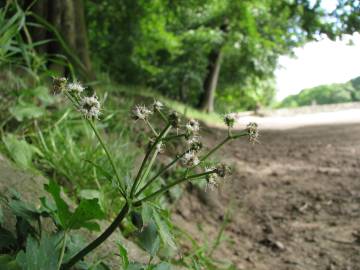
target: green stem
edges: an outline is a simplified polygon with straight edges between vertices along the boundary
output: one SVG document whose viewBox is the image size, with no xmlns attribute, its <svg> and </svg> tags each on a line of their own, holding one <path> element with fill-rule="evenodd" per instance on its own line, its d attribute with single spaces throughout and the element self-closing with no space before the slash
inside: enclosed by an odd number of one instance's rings
<svg viewBox="0 0 360 270">
<path fill-rule="evenodd" d="M 150 129 L 154 134 L 156 136 L 158 136 L 158 134 L 154 128 L 151 124 L 146 118 L 145 121 L 147 125 L 148 125 Z"/>
<path fill-rule="evenodd" d="M 161 111 L 162 110 L 157 109 L 156 110 L 159 114 L 161 118 L 162 118 L 165 123 L 168 123 L 168 119 L 167 118 Z"/>
<path fill-rule="evenodd" d="M 87 120 L 89 124 L 93 130 L 102 147 L 104 150 L 111 165 L 116 177 L 119 184 L 120 190 L 120 192 L 124 198 L 126 195 L 121 182 L 120 177 L 116 168 L 115 164 L 109 151 L 103 140 L 100 135 L 94 124 L 91 120 L 87 119 Z"/>
<path fill-rule="evenodd" d="M 104 242 L 118 227 L 123 219 L 126 217 L 129 211 L 129 203 L 128 205 L 127 201 L 115 219 L 103 233 L 93 241 L 80 251 L 67 262 L 63 264 L 62 263 L 61 270 L 65 270 L 69 269 L 74 265 L 80 260 L 84 258 L 85 256 Z"/>
<path fill-rule="evenodd" d="M 200 161 L 204 161 L 211 155 L 215 152 L 226 143 L 230 140 L 231 140 L 231 137 L 226 137 L 226 138 L 212 149 L 204 156 L 200 158 Z"/>
<path fill-rule="evenodd" d="M 161 175 L 173 165 L 186 154 L 187 151 L 185 151 L 185 152 L 180 155 L 179 155 L 172 161 L 168 164 L 159 172 L 146 183 L 135 195 L 135 197 L 139 196 L 143 191 L 147 189 L 147 187 L 148 187 Z"/>
<path fill-rule="evenodd" d="M 202 173 L 189 176 L 175 181 L 153 193 L 144 198 L 133 203 L 134 207 L 140 206 L 143 202 L 147 201 L 165 192 L 174 186 L 175 186 L 191 179 L 199 178 L 207 175 L 212 174 L 216 172 L 216 170 L 211 170 L 213 171 L 210 171 Z"/>
<path fill-rule="evenodd" d="M 132 198 L 137 187 L 141 177 L 147 161 L 151 153 L 156 146 L 162 139 L 166 133 L 170 130 L 171 126 L 171 125 L 169 122 L 167 125 L 156 139 L 154 143 L 152 144 L 150 148 L 146 153 L 136 177 L 132 186 L 130 194 L 130 198 Z"/>
<path fill-rule="evenodd" d="M 63 238 L 61 251 L 58 263 L 57 269 L 59 270 L 61 269 L 61 265 L 64 257 L 66 244 L 67 238 L 67 231 L 64 232 L 64 236 Z"/>
<path fill-rule="evenodd" d="M 208 152 L 205 156 L 201 157 L 200 161 L 204 161 L 211 155 L 224 145 L 226 143 L 231 140 L 232 140 L 236 139 L 240 137 L 247 136 L 248 134 L 247 130 L 246 132 L 240 132 L 242 133 L 232 135 L 230 134 L 221 142 Z"/>
</svg>

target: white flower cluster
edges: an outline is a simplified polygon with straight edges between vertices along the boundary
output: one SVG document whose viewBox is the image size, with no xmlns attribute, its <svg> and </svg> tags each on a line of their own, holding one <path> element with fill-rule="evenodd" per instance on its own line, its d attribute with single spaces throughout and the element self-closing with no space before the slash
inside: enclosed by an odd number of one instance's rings
<svg viewBox="0 0 360 270">
<path fill-rule="evenodd" d="M 258 127 L 257 123 L 253 122 L 252 122 L 247 125 L 247 129 L 249 138 L 249 140 L 252 144 L 253 143 L 259 142 L 258 141 L 259 134 Z"/>
<path fill-rule="evenodd" d="M 188 151 L 183 157 L 182 159 L 184 166 L 189 167 L 197 166 L 200 162 L 200 161 L 195 152 L 193 151 Z"/>
<path fill-rule="evenodd" d="M 67 90 L 70 92 L 78 93 L 78 94 L 82 93 L 85 89 L 81 84 L 82 83 L 76 82 L 72 82 L 67 85 Z"/>
<path fill-rule="evenodd" d="M 79 111 L 83 114 L 86 119 L 94 118 L 98 119 L 100 112 L 100 103 L 97 98 L 95 94 L 92 96 L 82 96 L 81 94 L 84 92 L 85 88 L 80 82 L 76 81 L 69 83 L 66 78 L 53 78 L 53 86 L 54 94 L 64 93 L 70 96 L 72 101 L 77 103 L 75 105 L 77 106 Z"/>
<path fill-rule="evenodd" d="M 186 127 L 187 132 L 192 133 L 190 134 L 195 134 L 199 132 L 200 128 L 199 122 L 193 119 L 192 119 L 186 124 L 185 128 Z"/>
<path fill-rule="evenodd" d="M 140 119 L 141 120 L 146 120 L 153 112 L 146 107 L 147 106 L 141 105 L 136 105 L 133 110 L 132 112 L 133 114 L 133 118 L 136 120 Z"/>
<path fill-rule="evenodd" d="M 236 113 L 229 113 L 224 116 L 224 121 L 226 125 L 230 128 L 234 127 L 234 125 L 238 122 L 239 118 L 239 115 Z"/>
<path fill-rule="evenodd" d="M 162 107 L 164 106 L 160 101 L 156 100 L 155 100 L 153 104 L 153 107 L 154 111 L 157 110 L 159 111 L 164 108 Z"/>
<path fill-rule="evenodd" d="M 79 103 L 79 111 L 87 118 L 94 118 L 98 119 L 98 117 L 100 113 L 100 103 L 96 97 L 97 96 L 85 97 L 87 96 L 83 97 L 82 97 Z"/>
</svg>

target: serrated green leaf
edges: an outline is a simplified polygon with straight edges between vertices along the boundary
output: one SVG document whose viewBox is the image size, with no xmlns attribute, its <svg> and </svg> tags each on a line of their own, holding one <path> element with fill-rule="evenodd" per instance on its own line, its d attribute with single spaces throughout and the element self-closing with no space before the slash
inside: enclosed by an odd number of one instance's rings
<svg viewBox="0 0 360 270">
<path fill-rule="evenodd" d="M 27 240 L 25 252 L 20 252 L 16 259 L 17 263 L 21 266 L 23 270 L 57 269 L 57 265 L 60 251 L 60 247 L 59 243 L 61 239 L 62 235 L 55 235 L 49 236 L 44 233 L 39 242 L 37 240 L 30 236 Z"/>
<path fill-rule="evenodd" d="M 24 219 L 28 221 L 32 221 L 37 220 L 40 216 L 40 214 L 38 210 L 32 205 L 28 203 L 24 203 L 23 201 L 17 200 L 10 200 L 9 205 L 14 215 L 21 217 Z"/>
<path fill-rule="evenodd" d="M 170 229 L 167 223 L 161 219 L 160 215 L 155 211 L 153 211 L 153 217 L 159 232 L 160 237 L 164 244 L 174 249 L 176 249 L 176 245 L 173 239 L 173 237 L 171 233 L 170 234 Z"/>
<path fill-rule="evenodd" d="M 145 203 L 142 206 L 142 210 L 141 214 L 142 216 L 143 222 L 145 225 L 149 223 L 151 221 L 152 217 L 153 210 L 149 204 Z"/>
<path fill-rule="evenodd" d="M 82 227 L 86 228 L 90 230 L 98 230 L 101 228 L 95 223 L 89 221 L 96 219 L 100 220 L 105 218 L 105 214 L 104 213 L 101 209 L 98 199 L 93 199 L 89 200 L 82 200 L 79 205 L 76 209 L 69 222 L 68 228 L 73 229 L 78 229 Z"/>
<path fill-rule="evenodd" d="M 160 240 L 155 223 L 152 220 L 148 225 L 144 227 L 142 231 L 138 234 L 139 245 L 145 250 L 153 257 L 155 256 L 159 249 L 160 245 Z"/>
<path fill-rule="evenodd" d="M 122 261 L 122 265 L 123 269 L 127 269 L 127 268 L 129 265 L 128 253 L 126 248 L 119 242 L 117 244 L 119 249 L 119 253 Z"/>
<path fill-rule="evenodd" d="M 18 140 L 14 135 L 10 134 L 9 134 L 2 138 L 4 139 L 3 140 L 4 144 L 9 154 L 14 161 L 16 163 L 20 166 L 24 168 L 31 168 L 32 166 L 32 160 L 33 156 L 38 150 L 32 145 L 28 143 L 24 140 Z"/>
<path fill-rule="evenodd" d="M 60 224 L 63 228 L 67 228 L 67 226 L 72 215 L 70 211 L 69 212 L 69 207 L 66 203 L 61 197 L 60 192 L 61 194 L 61 188 L 54 181 L 50 181 L 49 184 L 45 185 L 45 190 L 50 193 L 55 202 L 57 209 L 56 216 L 60 223 Z"/>
</svg>

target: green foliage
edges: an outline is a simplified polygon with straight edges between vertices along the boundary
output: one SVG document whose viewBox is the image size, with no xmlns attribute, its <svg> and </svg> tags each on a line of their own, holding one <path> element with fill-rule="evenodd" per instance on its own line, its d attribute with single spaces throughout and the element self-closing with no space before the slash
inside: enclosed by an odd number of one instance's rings
<svg viewBox="0 0 360 270">
<path fill-rule="evenodd" d="M 325 11 L 319 3 L 307 0 L 293 1 L 272 0 L 268 1 L 195 0 L 183 2 L 165 1 L 118 1 L 107 0 L 100 3 L 96 1 L 87 1 L 86 13 L 89 24 L 90 47 L 94 48 L 96 60 L 101 70 L 107 72 L 119 82 L 127 84 L 144 84 L 150 86 L 166 96 L 180 100 L 191 106 L 198 106 L 202 97 L 204 81 L 208 72 L 211 51 L 221 51 L 223 56 L 216 98 L 216 109 L 221 112 L 226 112 L 229 107 L 235 109 L 255 109 L 258 105 L 266 106 L 272 102 L 275 90 L 272 82 L 279 55 L 291 54 L 292 49 L 310 40 L 317 39 L 320 33 L 333 38 L 344 33 L 351 33 L 358 29 L 359 21 L 355 14 L 358 7 L 350 1 L 342 1 L 334 11 Z"/>
<path fill-rule="evenodd" d="M 55 182 L 51 181 L 45 188 L 52 196 L 55 202 L 56 206 L 56 210 L 46 205 L 48 209 L 54 218 L 63 230 L 67 230 L 85 228 L 91 230 L 100 230 L 99 225 L 92 220 L 99 220 L 104 219 L 105 215 L 101 209 L 97 199 L 83 199 L 73 213 L 69 209 L 69 207 L 65 201 L 61 197 L 61 189 Z"/>
<path fill-rule="evenodd" d="M 22 270 L 28 270 L 51 269 L 57 269 L 58 259 L 60 252 L 58 245 L 60 241 L 62 236 L 61 234 L 49 236 L 47 234 L 43 234 L 40 240 L 38 241 L 32 237 L 28 237 L 26 244 L 25 251 L 19 252 L 16 258 L 16 262 L 20 265 Z"/>
<path fill-rule="evenodd" d="M 32 160 L 34 156 L 35 153 L 39 153 L 39 150 L 34 146 L 30 144 L 24 140 L 21 140 L 17 139 L 15 135 L 9 134 L 2 138 L 2 139 L 7 150 L 12 159 L 20 166 L 24 168 L 32 168 L 33 166 Z"/>
<path fill-rule="evenodd" d="M 360 77 L 358 77 L 348 82 L 343 84 L 323 85 L 308 89 L 303 89 L 300 93 L 296 95 L 292 95 L 286 98 L 280 103 L 279 107 L 293 107 L 304 106 L 314 104 L 332 104 L 349 102 L 360 101 L 360 89 L 359 85 Z"/>
</svg>

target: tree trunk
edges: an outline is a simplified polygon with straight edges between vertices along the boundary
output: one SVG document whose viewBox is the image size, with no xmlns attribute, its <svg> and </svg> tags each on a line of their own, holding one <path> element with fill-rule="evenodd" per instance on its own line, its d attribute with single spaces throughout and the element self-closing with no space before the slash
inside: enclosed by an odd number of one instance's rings
<svg viewBox="0 0 360 270">
<path fill-rule="evenodd" d="M 212 51 L 211 52 L 209 56 L 209 61 L 207 69 L 207 73 L 203 86 L 203 93 L 200 100 L 200 106 L 199 106 L 201 110 L 210 113 L 208 112 L 213 112 L 214 108 L 214 102 L 215 92 L 217 85 L 220 71 L 222 54 L 221 47 L 217 49 Z"/>
<path fill-rule="evenodd" d="M 73 56 L 67 55 L 66 51 L 57 40 L 53 32 L 48 31 L 44 28 L 32 28 L 31 35 L 34 41 L 40 41 L 46 39 L 54 39 L 56 40 L 37 48 L 37 52 L 50 54 L 52 56 L 60 54 L 67 56 L 69 61 L 76 67 L 81 68 L 81 72 L 77 72 L 83 75 L 83 79 L 90 80 L 96 79 L 92 70 L 88 42 L 83 0 L 63 0 L 59 1 L 47 0 L 38 0 L 31 8 L 32 11 L 53 25 L 62 36 L 71 50 L 73 55 L 77 56 L 84 67 L 79 66 L 78 62 L 74 61 Z M 66 66 L 53 62 L 49 64 L 49 68 L 56 71 L 61 75 L 65 75 L 66 70 Z M 24 5 L 28 5 L 33 1 L 28 1 L 30 2 Z"/>
<path fill-rule="evenodd" d="M 90 57 L 89 43 L 88 42 L 87 28 L 85 16 L 85 11 L 84 4 L 83 0 L 74 0 L 75 4 L 76 16 L 76 41 L 75 39 L 76 45 L 76 51 L 81 61 L 84 65 L 86 69 L 87 76 L 91 79 L 95 79 L 95 75 L 92 68 Z"/>
</svg>

